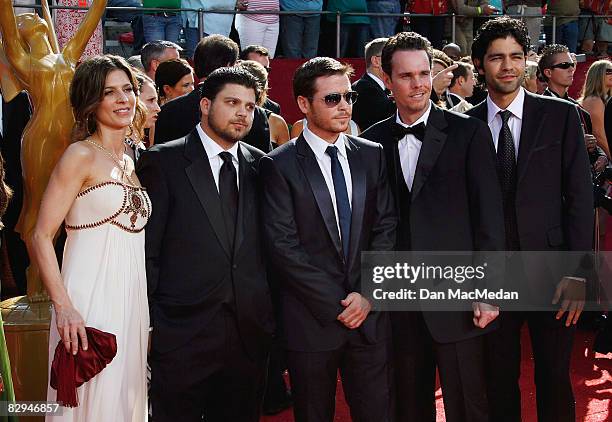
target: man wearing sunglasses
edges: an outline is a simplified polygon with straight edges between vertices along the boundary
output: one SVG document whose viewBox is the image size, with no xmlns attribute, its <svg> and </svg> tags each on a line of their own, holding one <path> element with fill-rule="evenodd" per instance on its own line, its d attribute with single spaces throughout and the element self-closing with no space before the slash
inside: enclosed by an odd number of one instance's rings
<svg viewBox="0 0 612 422">
<path fill-rule="evenodd" d="M 538 64 L 542 78 L 548 85 L 544 95 L 570 100 L 568 93 L 568 88 L 573 84 L 575 69 L 575 64 L 567 46 L 559 44 L 553 44 L 545 46 Z"/>
<path fill-rule="evenodd" d="M 567 46 L 559 44 L 551 44 L 544 48 L 538 65 L 540 70 L 541 77 L 546 81 L 548 85 L 542 95 L 546 96 L 560 98 L 567 100 L 575 105 L 579 113 L 582 126 L 585 133 L 585 142 L 589 155 L 590 161 L 596 172 L 600 172 L 604 169 L 608 162 L 606 154 L 597 144 L 596 138 L 592 133 L 592 124 L 591 117 L 588 111 L 581 106 L 578 102 L 569 96 L 568 91 L 573 82 L 575 70 L 575 63 L 571 55 Z"/>
<path fill-rule="evenodd" d="M 330 58 L 319 57 L 310 60 L 298 68 L 293 79 L 294 96 L 306 119 L 303 132 L 297 139 L 281 146 L 260 161 L 260 175 L 263 182 L 263 226 L 274 274 L 279 281 L 282 313 L 281 324 L 284 330 L 294 402 L 294 413 L 296 422 L 331 422 L 334 418 L 335 394 L 339 369 L 352 418 L 356 421 L 388 422 L 393 419 L 390 413 L 389 321 L 386 313 L 370 312 L 371 305 L 361 294 L 361 251 L 390 251 L 394 248 L 397 221 L 387 177 L 383 150 L 380 144 L 344 134 L 351 118 L 352 105 L 357 97 L 350 84 L 351 67 Z"/>
<path fill-rule="evenodd" d="M 364 138 L 383 143 L 399 219 L 397 251 L 489 251 L 502 250 L 504 245 L 503 214 L 490 134 L 486 125 L 478 120 L 439 108 L 430 101 L 432 86 L 432 47 L 427 39 L 414 32 L 403 32 L 390 38 L 381 53 L 385 84 L 394 94 L 398 112 L 362 133 Z M 493 329 L 497 310 L 483 303 L 474 303 L 474 312 L 391 312 L 397 404 L 397 422 L 435 422 L 435 368 L 439 368 L 446 418 L 452 421 L 488 422 L 484 367 L 483 335 Z"/>
</svg>

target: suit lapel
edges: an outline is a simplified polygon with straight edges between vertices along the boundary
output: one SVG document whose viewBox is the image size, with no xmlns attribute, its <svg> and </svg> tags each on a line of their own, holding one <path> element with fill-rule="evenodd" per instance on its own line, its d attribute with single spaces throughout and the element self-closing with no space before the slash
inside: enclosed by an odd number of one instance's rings
<svg viewBox="0 0 612 422">
<path fill-rule="evenodd" d="M 304 172 L 312 191 L 323 219 L 329 235 L 339 256 L 342 257 L 342 247 L 338 231 L 337 223 L 331 197 L 322 173 L 315 156 L 313 152 L 301 134 L 296 141 L 297 157 L 298 162 Z"/>
<path fill-rule="evenodd" d="M 468 115 L 476 118 L 482 121 L 486 124 L 488 125 L 488 109 L 486 99 L 485 100 L 475 106 L 466 113 Z"/>
<path fill-rule="evenodd" d="M 366 193 L 366 176 L 359 148 L 352 140 L 351 137 L 346 136 L 349 141 L 347 143 L 346 148 L 349 165 L 351 173 L 352 189 L 351 214 L 350 246 L 349 251 L 349 262 L 355 262 L 359 248 L 364 212 Z"/>
<path fill-rule="evenodd" d="M 219 194 L 214 179 L 208 158 L 197 131 L 195 129 L 186 137 L 185 152 L 185 157 L 192 162 L 185 170 L 186 174 L 200 202 L 203 207 L 217 237 L 227 256 L 231 258 L 230 247 L 230 243 L 226 232 L 222 214 Z"/>
<path fill-rule="evenodd" d="M 444 130 L 447 126 L 446 120 L 442 111 L 434 105 L 432 105 L 430 114 L 427 122 L 425 134 L 418 160 L 413 183 L 411 198 L 413 203 L 430 174 L 446 141 L 447 135 Z"/>
<path fill-rule="evenodd" d="M 252 218 L 251 209 L 255 200 L 256 186 L 256 172 L 254 166 L 254 159 L 250 152 L 240 143 L 238 151 L 239 159 L 239 194 L 238 211 L 236 227 L 236 235 L 234 249 L 234 257 L 236 257 L 244 238 L 244 230 L 246 222 L 245 218 Z"/>
<path fill-rule="evenodd" d="M 534 145 L 539 138 L 543 123 L 546 119 L 545 114 L 545 110 L 541 110 L 541 103 L 537 97 L 525 92 L 521 130 L 517 163 L 517 185 L 521 181 L 529 162 Z"/>
</svg>

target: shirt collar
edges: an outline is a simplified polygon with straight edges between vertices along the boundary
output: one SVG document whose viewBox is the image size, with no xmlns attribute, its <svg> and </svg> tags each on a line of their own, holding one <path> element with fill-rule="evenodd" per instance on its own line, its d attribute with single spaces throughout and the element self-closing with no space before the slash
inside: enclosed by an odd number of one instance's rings
<svg viewBox="0 0 612 422">
<path fill-rule="evenodd" d="M 518 94 L 515 98 L 506 109 L 512 113 L 512 115 L 522 121 L 524 101 L 525 96 L 524 89 L 521 87 Z M 492 122 L 501 109 L 492 101 L 489 95 L 487 97 L 487 108 L 488 112 L 487 121 L 489 125 Z"/>
<path fill-rule="evenodd" d="M 202 128 L 200 123 L 196 127 L 201 140 L 205 150 L 207 157 L 209 160 L 214 157 L 225 151 L 222 147 L 209 137 Z M 231 148 L 227 150 L 232 156 L 235 162 L 239 162 L 238 157 L 238 148 L 239 144 L 237 141 Z"/>
<path fill-rule="evenodd" d="M 311 131 L 306 126 L 303 131 L 303 135 L 306 141 L 310 147 L 313 151 L 318 160 L 322 158 L 322 157 L 326 155 L 326 151 L 328 146 L 333 145 L 319 137 Z M 337 148 L 339 153 L 342 157 L 347 158 L 346 151 L 346 144 L 345 146 L 346 138 L 344 133 L 340 133 L 338 138 L 334 144 Z"/>
<path fill-rule="evenodd" d="M 551 93 L 554 97 L 563 99 L 568 100 L 569 100 L 569 96 L 567 92 L 566 92 L 564 96 L 560 96 L 557 92 L 551 89 L 550 88 L 550 87 L 545 88 Z"/>
<path fill-rule="evenodd" d="M 368 72 L 365 72 L 382 88 L 380 89 L 385 90 L 386 88 L 383 81 L 378 77 L 372 73 Z"/>
<path fill-rule="evenodd" d="M 448 95 L 451 96 L 457 97 L 460 101 L 465 99 L 465 98 L 458 94 L 453 92 L 448 91 Z"/>
<path fill-rule="evenodd" d="M 423 115 L 412 124 L 410 125 L 404 123 L 401 119 L 399 113 L 399 109 L 396 113 L 396 123 L 397 123 L 405 127 L 412 127 L 419 124 L 419 123 L 423 123 L 427 125 L 428 118 L 430 114 L 431 110 L 431 101 L 429 101 L 427 110 L 426 111 Z"/>
</svg>

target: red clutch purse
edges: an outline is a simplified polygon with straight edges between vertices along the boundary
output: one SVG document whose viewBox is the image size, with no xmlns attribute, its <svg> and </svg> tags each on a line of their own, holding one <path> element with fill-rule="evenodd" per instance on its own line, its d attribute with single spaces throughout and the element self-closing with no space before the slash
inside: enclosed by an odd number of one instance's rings
<svg viewBox="0 0 612 422">
<path fill-rule="evenodd" d="M 56 347 L 51 369 L 50 382 L 51 387 L 57 390 L 57 401 L 66 407 L 74 407 L 78 406 L 77 388 L 92 378 L 104 369 L 116 356 L 117 350 L 116 338 L 114 334 L 101 331 L 91 327 L 85 327 L 88 340 L 88 350 L 83 350 L 80 346 L 76 356 L 67 351 L 61 339 Z"/>
</svg>

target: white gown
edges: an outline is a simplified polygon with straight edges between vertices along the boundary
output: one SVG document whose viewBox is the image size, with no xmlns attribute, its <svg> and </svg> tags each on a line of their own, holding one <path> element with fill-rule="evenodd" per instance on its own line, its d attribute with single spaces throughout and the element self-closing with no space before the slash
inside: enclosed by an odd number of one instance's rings
<svg viewBox="0 0 612 422">
<path fill-rule="evenodd" d="M 145 422 L 147 417 L 146 371 L 149 318 L 145 267 L 144 228 L 151 213 L 150 201 L 144 190 L 114 181 L 107 181 L 82 191 L 75 200 L 65 220 L 67 234 L 62 267 L 62 278 L 70 299 L 85 321 L 85 325 L 115 334 L 117 342 L 117 354 L 111 363 L 93 378 L 77 389 L 79 406 L 75 408 L 63 408 L 63 416 L 47 417 L 49 421 L 116 422 Z M 50 368 L 59 337 L 53 312 L 50 329 L 49 364 Z M 57 391 L 48 386 L 47 400 L 56 401 Z"/>
</svg>

